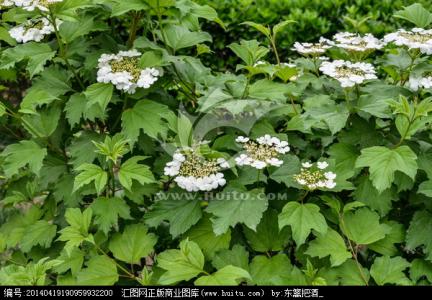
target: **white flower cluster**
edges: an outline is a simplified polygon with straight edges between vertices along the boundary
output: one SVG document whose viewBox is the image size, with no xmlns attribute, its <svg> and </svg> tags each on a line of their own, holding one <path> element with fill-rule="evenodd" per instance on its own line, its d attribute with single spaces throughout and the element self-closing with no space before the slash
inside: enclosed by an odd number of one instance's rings
<svg viewBox="0 0 432 300">
<path fill-rule="evenodd" d="M 122 90 L 133 95 L 138 87 L 145 88 L 149 88 L 153 83 L 157 81 L 159 75 L 160 75 L 158 70 L 154 68 L 147 68 L 143 69 L 139 67 L 139 58 L 142 54 L 136 50 L 132 50 L 128 51 L 121 51 L 117 54 L 104 54 L 98 59 L 99 65 L 98 63 L 97 82 L 112 83 L 117 89 Z"/>
<path fill-rule="evenodd" d="M 279 154 L 284 154 L 290 151 L 290 147 L 288 146 L 288 142 L 284 141 L 280 141 L 280 139 L 267 134 L 263 136 L 258 138 L 254 142 L 247 137 L 239 136 L 236 138 L 236 142 L 243 144 L 243 149 L 247 152 L 239 155 L 235 160 L 238 166 L 248 165 L 257 169 L 262 169 L 269 165 L 278 167 L 282 165 L 283 161 L 278 158 Z"/>
<path fill-rule="evenodd" d="M 323 62 L 320 67 L 320 71 L 329 76 L 336 79 L 340 82 L 342 87 L 351 87 L 357 84 L 361 84 L 363 81 L 377 78 L 374 67 L 371 64 L 362 62 L 353 63 L 349 61 L 340 60 L 336 60 L 331 62 Z"/>
<path fill-rule="evenodd" d="M 422 53 L 430 55 L 432 54 L 432 29 L 427 30 L 422 28 L 414 28 L 409 31 L 402 29 L 400 29 L 396 32 L 388 34 L 384 37 L 384 43 L 393 43 L 398 46 L 405 46 L 409 49 L 419 49 Z"/>
<path fill-rule="evenodd" d="M 42 11 L 48 11 L 50 5 L 56 3 L 64 1 L 62 0 L 10 0 L 4 2 L 10 3 L 9 6 L 14 5 L 18 7 L 22 7 L 24 9 L 28 11 L 33 11 L 37 8 Z"/>
<path fill-rule="evenodd" d="M 314 190 L 318 188 L 324 188 L 331 189 L 336 186 L 335 180 L 336 174 L 332 172 L 326 172 L 325 169 L 329 166 L 327 162 L 321 161 L 316 163 L 316 165 L 310 162 L 306 162 L 302 163 L 302 167 L 300 173 L 294 176 L 294 178 L 297 182 L 297 183 L 306 187 L 310 190 Z"/>
<path fill-rule="evenodd" d="M 189 192 L 206 191 L 210 191 L 226 184 L 226 181 L 223 173 L 219 172 L 222 169 L 230 167 L 225 159 L 221 158 L 210 160 L 208 160 L 196 154 L 194 150 L 189 150 L 183 153 L 178 150 L 173 154 L 173 160 L 167 163 L 164 169 L 164 174 L 168 176 L 175 176 L 174 180 L 180 188 L 187 190 Z"/>
<path fill-rule="evenodd" d="M 428 76 L 426 77 L 410 77 L 409 82 L 409 87 L 414 91 L 416 91 L 420 88 L 432 88 L 432 76 Z"/>
<path fill-rule="evenodd" d="M 361 52 L 371 51 L 383 48 L 384 45 L 381 40 L 378 39 L 371 34 L 366 34 L 362 36 L 358 34 L 347 32 L 341 32 L 334 35 L 331 44 L 336 47 L 344 49 L 348 51 Z"/>
<path fill-rule="evenodd" d="M 54 32 L 54 27 L 50 23 L 48 19 L 44 18 L 39 18 L 41 19 L 29 20 L 25 23 L 15 27 L 11 28 L 9 31 L 10 36 L 16 40 L 17 42 L 24 43 L 31 41 L 35 41 L 38 42 L 42 40 L 45 36 L 50 34 Z M 57 24 L 61 24 L 61 20 L 56 20 Z"/>
<path fill-rule="evenodd" d="M 331 42 L 325 38 L 321 37 L 318 43 L 312 43 L 304 42 L 306 43 L 295 42 L 293 46 L 292 50 L 297 51 L 299 54 L 306 55 L 318 56 L 326 52 L 327 49 L 331 48 Z"/>
</svg>

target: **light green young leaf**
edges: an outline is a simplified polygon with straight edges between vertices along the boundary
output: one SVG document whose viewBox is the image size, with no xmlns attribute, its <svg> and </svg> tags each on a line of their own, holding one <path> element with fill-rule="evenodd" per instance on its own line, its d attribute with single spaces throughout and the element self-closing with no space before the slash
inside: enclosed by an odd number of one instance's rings
<svg viewBox="0 0 432 300">
<path fill-rule="evenodd" d="M 108 180 L 108 176 L 107 172 L 97 165 L 85 163 L 78 167 L 76 170 L 81 172 L 75 178 L 73 192 L 77 191 L 81 187 L 94 181 L 94 183 L 97 193 L 100 194 L 104 189 Z"/>
<path fill-rule="evenodd" d="M 122 164 L 118 172 L 118 178 L 121 185 L 130 191 L 132 186 L 132 180 L 136 180 L 142 185 L 155 182 L 154 176 L 150 170 L 150 167 L 146 165 L 138 164 L 138 162 L 146 158 L 142 156 L 134 156 Z"/>
<path fill-rule="evenodd" d="M 292 230 L 292 234 L 293 238 L 296 243 L 297 247 L 303 244 L 310 233 L 312 229 L 324 235 L 327 231 L 327 224 L 324 216 L 320 213 L 320 209 L 317 205 L 309 203 L 303 204 L 294 201 L 290 201 L 283 207 L 282 211 L 279 215 L 278 219 L 279 223 L 279 227 L 280 229 L 289 224 Z"/>
<path fill-rule="evenodd" d="M 415 258 L 411 263 L 410 272 L 409 270 L 411 281 L 412 279 L 415 284 L 420 278 L 425 277 L 426 277 L 429 282 L 432 283 L 432 263 L 421 259 Z"/>
<path fill-rule="evenodd" d="M 118 233 L 113 236 L 110 242 L 109 247 L 115 258 L 130 264 L 140 264 L 141 259 L 147 256 L 152 252 L 155 245 L 157 241 L 157 237 L 152 233 L 147 233 L 148 230 L 147 227 L 142 224 L 135 224 L 126 226 L 122 234 Z"/>
<path fill-rule="evenodd" d="M 394 175 L 395 171 L 400 171 L 404 173 L 414 180 L 418 167 L 416 162 L 417 158 L 416 154 L 407 146 L 400 146 L 394 149 L 390 149 L 382 146 L 376 146 L 364 149 L 362 151 L 356 162 L 356 168 L 369 167 L 370 177 L 374 185 L 379 192 L 381 192 L 390 187 L 394 179 Z"/>
<path fill-rule="evenodd" d="M 25 140 L 18 143 L 7 146 L 4 150 L 0 155 L 0 156 L 5 157 L 4 163 L 2 167 L 6 176 L 6 177 L 10 178 L 14 175 L 18 174 L 20 169 L 28 165 L 30 171 L 38 175 L 43 163 L 44 158 L 47 154 L 47 150 L 45 148 L 41 148 L 38 144 L 33 141 L 29 140 Z"/>
<path fill-rule="evenodd" d="M 199 247 L 196 243 L 186 239 L 180 242 L 180 250 L 167 250 L 159 254 L 157 258 L 158 267 L 159 267 L 167 271 L 159 278 L 159 284 L 165 285 L 172 284 L 182 281 L 191 279 L 203 272 L 204 264 L 204 256 Z"/>
<path fill-rule="evenodd" d="M 196 280 L 195 280 L 194 284 L 198 286 L 219 286 L 223 285 L 234 286 L 239 284 L 242 280 L 247 279 L 251 279 L 249 273 L 245 270 L 241 268 L 229 265 L 222 268 L 216 272 L 210 275 L 202 276 Z"/>
<path fill-rule="evenodd" d="M 92 217 L 92 212 L 91 208 L 87 208 L 83 213 L 79 208 L 70 208 L 66 210 L 65 217 L 67 222 L 70 226 L 66 227 L 59 232 L 60 234 L 59 241 L 65 241 L 66 243 L 64 248 L 69 256 L 73 249 L 78 246 L 83 242 L 86 241 L 94 243 L 92 234 L 89 234 L 88 231 L 91 221 Z"/>
<path fill-rule="evenodd" d="M 257 30 L 263 34 L 268 38 L 270 38 L 271 34 L 271 32 L 269 28 L 261 24 L 255 23 L 256 22 L 251 22 L 247 21 L 240 24 L 241 25 L 247 25 L 251 27 L 252 27 Z"/>
</svg>

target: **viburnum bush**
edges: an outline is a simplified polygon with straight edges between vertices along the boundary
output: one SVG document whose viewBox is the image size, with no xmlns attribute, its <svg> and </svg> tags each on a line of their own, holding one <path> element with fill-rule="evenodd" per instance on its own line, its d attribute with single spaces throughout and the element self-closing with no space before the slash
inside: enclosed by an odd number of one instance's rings
<svg viewBox="0 0 432 300">
<path fill-rule="evenodd" d="M 209 68 L 205 58 L 212 54 L 212 35 L 200 29 L 202 19 L 226 29 L 213 8 L 187 0 L 2 0 L 1 4 L 0 101 L 0 284 L 13 285 L 151 285 L 184 284 L 207 285 L 411 285 L 432 283 L 432 96 L 432 29 L 432 14 L 416 3 L 393 15 L 407 26 L 383 36 L 343 32 L 306 44 L 299 35 L 292 47 L 298 54 L 290 58 L 278 55 L 279 35 L 296 21 L 287 19 L 272 27 L 251 22 L 234 25 L 256 29 L 258 40 L 242 40 L 225 46 L 239 64 L 227 65 L 224 73 Z"/>
</svg>

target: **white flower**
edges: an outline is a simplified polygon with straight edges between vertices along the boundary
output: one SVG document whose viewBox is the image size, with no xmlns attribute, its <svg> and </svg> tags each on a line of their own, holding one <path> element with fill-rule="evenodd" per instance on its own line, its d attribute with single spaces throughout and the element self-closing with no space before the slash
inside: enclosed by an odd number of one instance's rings
<svg viewBox="0 0 432 300">
<path fill-rule="evenodd" d="M 219 158 L 218 157 L 217 162 L 221 168 L 229 168 L 230 166 L 227 161 L 223 158 Z"/>
<path fill-rule="evenodd" d="M 261 66 L 267 64 L 267 62 L 262 61 L 258 61 L 252 66 L 255 67 Z"/>
<path fill-rule="evenodd" d="M 45 36 L 50 34 L 54 32 L 54 27 L 50 23 L 48 19 L 44 18 L 39 18 L 41 19 L 30 20 L 18 26 L 14 27 L 9 30 L 9 34 L 19 43 L 25 43 L 30 41 L 34 41 L 38 42 L 42 40 Z M 56 20 L 58 24 L 61 24 L 61 20 Z"/>
<path fill-rule="evenodd" d="M 251 140 L 248 138 L 242 137 L 237 137 L 236 142 L 243 142 L 243 149 L 247 152 L 241 154 L 235 158 L 236 163 L 238 166 L 249 165 L 257 169 L 262 169 L 269 165 L 278 167 L 283 164 L 283 160 L 279 160 L 279 154 L 284 154 L 290 151 L 290 148 L 287 141 L 282 141 L 277 137 L 272 136 L 268 134 L 264 134 L 266 135 L 259 137 L 255 140 Z"/>
<path fill-rule="evenodd" d="M 306 162 L 302 163 L 302 166 L 305 168 L 309 168 L 313 166 L 313 164 L 309 162 Z"/>
<path fill-rule="evenodd" d="M 15 0 L 13 1 L 15 5 L 15 6 L 20 7 L 21 7 L 25 10 L 29 11 L 33 11 L 37 8 L 40 10 L 45 12 L 49 10 L 50 9 L 48 7 L 52 4 L 64 1 L 62 0 Z M 13 2 L 12 1 L 8 1 L 11 2 Z"/>
<path fill-rule="evenodd" d="M 320 69 L 323 73 L 339 81 L 342 87 L 351 87 L 355 85 L 355 84 L 359 84 L 366 80 L 375 79 L 377 78 L 373 65 L 366 63 L 360 62 L 354 63 L 347 61 L 340 60 L 336 60 L 332 62 L 323 61 L 321 65 Z"/>
<path fill-rule="evenodd" d="M 317 167 L 320 169 L 325 169 L 327 168 L 329 164 L 327 162 L 323 161 L 321 162 L 317 162 Z"/>
<path fill-rule="evenodd" d="M 112 83 L 118 89 L 131 94 L 135 92 L 137 87 L 144 88 L 148 88 L 155 82 L 156 82 L 160 74 L 158 70 L 154 68 L 148 68 L 142 69 L 138 66 L 140 53 L 136 50 L 131 50 L 127 51 L 121 51 L 117 54 L 102 54 L 98 61 L 97 82 Z"/>
<path fill-rule="evenodd" d="M 257 169 L 262 169 L 266 167 L 267 166 L 266 162 L 258 160 L 254 160 L 251 165 L 253 167 Z"/>
<path fill-rule="evenodd" d="M 422 77 L 417 77 L 411 76 L 413 77 L 410 77 L 408 84 L 411 90 L 416 91 L 420 88 L 431 88 L 432 86 L 432 76 Z"/>
<path fill-rule="evenodd" d="M 235 141 L 239 143 L 245 143 L 249 141 L 249 138 L 247 137 L 242 136 L 238 136 Z"/>
<path fill-rule="evenodd" d="M 268 159 L 265 161 L 269 164 L 273 166 L 277 166 L 278 167 L 282 165 L 283 163 L 283 161 L 276 158 L 270 158 L 272 159 Z"/>
<path fill-rule="evenodd" d="M 350 51 L 358 52 L 362 52 L 374 50 L 383 48 L 383 44 L 380 40 L 376 38 L 371 34 L 367 34 L 363 36 L 354 33 L 346 32 L 341 32 L 334 35 L 332 45 Z"/>
<path fill-rule="evenodd" d="M 398 46 L 404 46 L 410 49 L 419 49 L 422 53 L 430 55 L 432 54 L 432 29 L 427 30 L 422 28 L 414 28 L 409 31 L 402 29 L 400 29 L 396 32 L 388 34 L 384 37 L 384 43 L 393 43 Z"/>
<path fill-rule="evenodd" d="M 293 176 L 296 181 L 299 185 L 303 186 L 310 190 L 313 190 L 319 188 L 325 188 L 330 189 L 334 188 L 337 184 L 333 181 L 336 177 L 336 174 L 332 172 L 327 172 L 323 171 L 328 167 L 328 162 L 322 161 L 315 164 L 308 162 L 302 163 L 302 167 L 299 174 Z"/>
<path fill-rule="evenodd" d="M 304 42 L 306 43 L 295 42 L 292 49 L 303 55 L 310 55 L 315 56 L 320 55 L 326 52 L 327 49 L 331 48 L 330 41 L 326 39 L 321 37 L 319 43 L 310 43 Z"/>
<path fill-rule="evenodd" d="M 336 174 L 332 172 L 325 172 L 324 175 L 326 178 L 326 179 L 330 180 L 334 180 L 336 178 Z"/>
<path fill-rule="evenodd" d="M 226 160 L 222 158 L 215 160 L 208 160 L 200 156 L 192 149 L 188 149 L 181 153 L 178 149 L 173 156 L 173 160 L 167 163 L 164 169 L 164 174 L 168 176 L 172 176 L 179 187 L 188 191 L 188 192 L 209 191 L 217 188 L 226 184 L 226 181 L 223 173 L 218 171 L 226 164 Z"/>
<path fill-rule="evenodd" d="M 252 163 L 252 159 L 248 156 L 245 154 L 241 154 L 240 156 L 235 158 L 236 164 L 240 166 L 246 165 L 250 165 Z"/>
</svg>

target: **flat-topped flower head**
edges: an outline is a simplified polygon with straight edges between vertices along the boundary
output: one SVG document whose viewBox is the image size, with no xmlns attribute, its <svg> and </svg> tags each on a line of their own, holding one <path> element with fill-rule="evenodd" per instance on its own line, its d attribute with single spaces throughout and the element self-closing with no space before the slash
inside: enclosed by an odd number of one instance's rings
<svg viewBox="0 0 432 300">
<path fill-rule="evenodd" d="M 432 88 L 432 75 L 427 75 L 429 76 L 420 77 L 416 77 L 414 76 L 410 77 L 408 84 L 411 90 L 416 91 L 420 88 L 424 88 L 429 89 L 427 88 Z"/>
<path fill-rule="evenodd" d="M 273 137 L 267 134 L 258 138 L 254 141 L 247 137 L 240 136 L 236 138 L 236 142 L 241 143 L 245 152 L 239 155 L 235 160 L 238 166 L 248 165 L 257 169 L 262 169 L 268 166 L 274 166 L 278 167 L 282 165 L 283 161 L 279 159 L 280 155 L 286 153 L 290 151 L 290 147 L 288 146 L 288 142 L 284 141 L 280 141 L 280 139 L 276 137 Z"/>
<path fill-rule="evenodd" d="M 34 11 L 36 8 L 43 12 L 49 11 L 49 7 L 53 4 L 64 1 L 62 0 L 14 0 L 8 2 L 13 2 L 14 6 L 21 7 L 25 10 L 30 11 Z"/>
<path fill-rule="evenodd" d="M 371 34 L 365 34 L 363 37 L 359 34 L 347 32 L 341 32 L 334 35 L 333 38 L 332 45 L 346 50 L 349 52 L 370 52 L 379 49 L 383 48 L 384 45 L 381 40 L 378 39 Z"/>
<path fill-rule="evenodd" d="M 117 54 L 103 54 L 99 59 L 97 78 L 97 82 L 112 83 L 117 89 L 122 90 L 133 95 L 138 87 L 145 88 L 149 88 L 153 83 L 157 81 L 159 75 L 160 75 L 158 70 L 154 68 L 139 68 L 139 58 L 142 54 L 136 50 L 132 50 L 128 51 L 121 51 Z"/>
<path fill-rule="evenodd" d="M 325 61 L 321 63 L 320 69 L 324 74 L 329 76 L 339 81 L 342 87 L 351 87 L 357 84 L 361 84 L 363 81 L 377 78 L 376 73 L 374 68 L 372 64 L 360 62 L 354 63 L 348 61 L 338 60 L 330 62 Z"/>
<path fill-rule="evenodd" d="M 220 171 L 230 166 L 224 158 L 211 159 L 207 159 L 200 155 L 194 149 L 188 149 L 186 150 L 177 150 L 173 156 L 173 160 L 167 163 L 164 169 L 164 174 L 168 176 L 174 177 L 174 180 L 180 188 L 187 190 L 188 192 L 205 191 L 210 191 L 226 184 L 224 174 Z"/>
<path fill-rule="evenodd" d="M 325 53 L 331 46 L 330 41 L 326 39 L 321 37 L 318 43 L 310 43 L 306 42 L 302 43 L 298 42 L 295 42 L 292 49 L 302 55 L 319 56 Z"/>
<path fill-rule="evenodd" d="M 10 36 L 20 43 L 25 43 L 30 41 L 34 41 L 38 42 L 42 40 L 45 36 L 50 34 L 54 32 L 54 27 L 50 23 L 48 19 L 44 18 L 29 20 L 27 22 L 15 27 L 11 28 L 9 31 Z M 56 20 L 57 24 L 61 24 L 61 20 Z"/>
<path fill-rule="evenodd" d="M 396 32 L 388 34 L 384 37 L 384 43 L 393 43 L 398 46 L 404 46 L 410 49 L 419 49 L 423 53 L 428 55 L 432 54 L 432 29 L 427 30 L 422 28 L 414 28 L 408 31 L 403 29 L 400 29 Z"/>
<path fill-rule="evenodd" d="M 6 8 L 10 7 L 14 5 L 14 1 L 12 0 L 0 0 L 0 9 L 5 8 Z"/>
<path fill-rule="evenodd" d="M 320 188 L 331 189 L 336 186 L 335 180 L 336 174 L 330 171 L 326 171 L 327 167 L 329 166 L 327 162 L 323 161 L 320 161 L 315 164 L 308 162 L 302 163 L 302 167 L 299 174 L 294 175 L 294 178 L 298 184 L 309 190 L 322 189 Z"/>
</svg>

